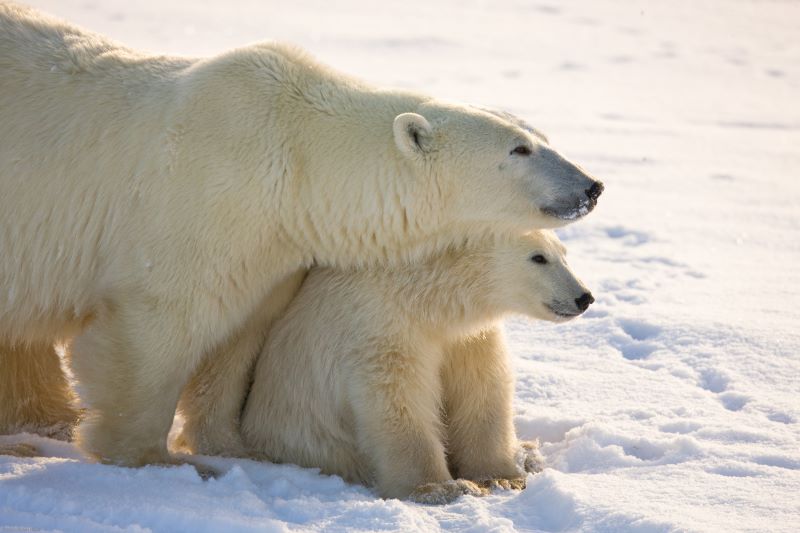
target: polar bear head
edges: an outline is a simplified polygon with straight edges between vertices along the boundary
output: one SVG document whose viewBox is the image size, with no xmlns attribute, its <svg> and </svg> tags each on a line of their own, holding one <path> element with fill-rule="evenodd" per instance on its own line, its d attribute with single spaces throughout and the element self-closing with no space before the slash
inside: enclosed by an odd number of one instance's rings
<svg viewBox="0 0 800 533">
<path fill-rule="evenodd" d="M 590 292 L 571 270 L 565 259 L 566 248 L 551 231 L 535 231 L 521 236 L 505 239 L 497 243 L 493 251 L 492 258 L 493 262 L 491 275 L 495 292 L 498 296 L 498 305 L 509 311 L 548 321 L 561 322 L 577 317 L 585 311 L 594 300 Z"/>
<path fill-rule="evenodd" d="M 564 225 L 590 212 L 594 208 L 604 186 L 553 149 L 545 136 L 519 119 L 507 113 L 430 100 L 418 106 L 417 112 L 399 114 L 394 121 L 394 138 L 399 151 L 418 165 L 443 192 L 448 210 L 457 220 L 467 218 L 479 223 L 505 222 L 507 226 L 528 230 L 532 228 L 551 228 Z"/>
</svg>

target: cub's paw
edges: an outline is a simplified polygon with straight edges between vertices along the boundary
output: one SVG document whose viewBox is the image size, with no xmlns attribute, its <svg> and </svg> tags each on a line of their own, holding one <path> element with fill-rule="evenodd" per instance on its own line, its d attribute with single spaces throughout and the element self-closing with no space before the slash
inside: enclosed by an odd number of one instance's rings
<svg viewBox="0 0 800 533">
<path fill-rule="evenodd" d="M 515 478 L 507 479 L 503 478 L 489 479 L 478 481 L 477 483 L 480 487 L 491 491 L 499 489 L 506 490 L 522 490 L 525 488 L 526 484 L 525 478 L 519 477 L 521 478 Z"/>
<path fill-rule="evenodd" d="M 247 451 L 239 434 L 238 431 L 232 431 L 202 432 L 194 430 L 191 428 L 184 427 L 183 431 L 177 436 L 172 445 L 175 450 L 183 452 L 189 452 L 198 455 L 217 456 L 242 458 L 247 457 Z"/>
<path fill-rule="evenodd" d="M 199 476 L 203 481 L 207 481 L 210 479 L 216 479 L 222 476 L 223 472 L 220 471 L 213 467 L 209 465 L 204 464 L 191 460 L 186 460 L 186 463 L 194 467 L 196 471 Z"/>
<path fill-rule="evenodd" d="M 517 463 L 525 472 L 532 473 L 540 473 L 544 468 L 544 460 L 539 448 L 539 440 L 534 441 L 524 441 L 520 443 L 520 447 L 517 453 Z"/>
<path fill-rule="evenodd" d="M 0 455 L 4 455 L 25 458 L 37 457 L 41 455 L 41 453 L 38 448 L 30 444 L 24 443 L 19 443 L 15 444 L 0 444 Z"/>
<path fill-rule="evenodd" d="M 482 496 L 488 493 L 486 489 L 479 486 L 474 482 L 462 479 L 439 482 L 428 483 L 420 485 L 410 494 L 408 499 L 417 503 L 433 505 L 440 505 L 450 503 L 463 495 Z"/>
<path fill-rule="evenodd" d="M 167 467 L 177 467 L 187 465 L 193 467 L 200 478 L 204 481 L 211 479 L 217 479 L 226 473 L 206 463 L 202 458 L 190 454 L 178 453 L 176 454 L 171 454 L 167 460 L 152 464 Z"/>
</svg>

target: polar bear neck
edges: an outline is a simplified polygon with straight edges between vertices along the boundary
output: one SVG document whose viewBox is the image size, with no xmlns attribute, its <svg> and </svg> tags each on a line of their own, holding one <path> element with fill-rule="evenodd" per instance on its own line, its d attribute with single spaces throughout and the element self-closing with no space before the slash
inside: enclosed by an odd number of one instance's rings
<svg viewBox="0 0 800 533">
<path fill-rule="evenodd" d="M 262 130 L 281 133 L 272 146 L 264 146 L 269 163 L 263 170 L 271 184 L 267 189 L 280 195 L 264 199 L 282 214 L 284 232 L 319 264 L 343 267 L 378 263 L 393 264 L 422 256 L 452 241 L 453 236 L 467 234 L 466 228 L 447 227 L 447 189 L 431 165 L 421 165 L 398 152 L 393 135 L 393 121 L 398 114 L 417 110 L 429 97 L 411 92 L 378 89 L 319 64 L 301 52 L 283 45 L 263 44 L 233 52 L 227 60 L 237 65 L 248 64 L 252 80 L 267 94 L 272 106 L 262 111 Z M 227 93 L 233 92 L 228 77 L 224 75 Z"/>
<path fill-rule="evenodd" d="M 318 113 L 308 118 L 318 136 L 316 146 L 296 162 L 303 170 L 296 174 L 295 192 L 297 197 L 290 203 L 306 207 L 296 212 L 295 223 L 290 231 L 298 236 L 298 241 L 312 244 L 317 263 L 342 267 L 353 265 L 390 264 L 415 258 L 442 247 L 439 241 L 450 242 L 455 228 L 445 229 L 443 188 L 436 183 L 436 175 L 419 176 L 412 163 L 398 154 L 392 135 L 391 125 L 395 116 L 417 107 L 417 98 L 392 95 L 396 102 L 387 102 L 387 96 L 375 93 L 353 91 L 341 100 L 341 109 L 334 113 Z M 332 106 L 332 98 L 326 104 Z"/>
</svg>

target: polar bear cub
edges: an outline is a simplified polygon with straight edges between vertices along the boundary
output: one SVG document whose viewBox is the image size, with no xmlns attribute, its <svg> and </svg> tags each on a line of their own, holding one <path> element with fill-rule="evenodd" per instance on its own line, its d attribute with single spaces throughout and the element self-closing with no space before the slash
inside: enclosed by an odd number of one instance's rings
<svg viewBox="0 0 800 533">
<path fill-rule="evenodd" d="M 594 298 L 565 263 L 565 249 L 552 232 L 541 231 L 518 236 L 488 237 L 452 248 L 422 263 L 385 269 L 342 270 L 323 268 L 312 270 L 284 316 L 274 324 L 257 364 L 253 385 L 243 412 L 242 433 L 251 453 L 276 461 L 320 468 L 323 473 L 340 475 L 347 480 L 376 486 L 382 497 L 407 497 L 422 502 L 443 503 L 465 493 L 478 493 L 477 481 L 520 486 L 522 473 L 516 458 L 520 447 L 513 429 L 512 410 L 513 383 L 500 325 L 501 318 L 510 312 L 556 322 L 572 319 L 585 311 Z"/>
</svg>

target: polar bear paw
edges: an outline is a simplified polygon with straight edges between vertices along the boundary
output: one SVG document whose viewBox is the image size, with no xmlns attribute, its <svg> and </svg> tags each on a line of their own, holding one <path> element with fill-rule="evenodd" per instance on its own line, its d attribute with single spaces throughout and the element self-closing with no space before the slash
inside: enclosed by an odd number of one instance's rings
<svg viewBox="0 0 800 533">
<path fill-rule="evenodd" d="M 497 490 L 523 490 L 526 486 L 526 480 L 522 477 L 517 478 L 497 478 L 481 480 L 476 483 L 481 487 L 490 491 Z"/>
<path fill-rule="evenodd" d="M 30 444 L 24 443 L 17 443 L 15 444 L 0 444 L 0 455 L 4 455 L 23 458 L 37 457 L 41 455 L 40 449 Z"/>
<path fill-rule="evenodd" d="M 427 483 L 418 486 L 409 496 L 409 500 L 418 503 L 432 505 L 440 505 L 450 503 L 463 495 L 482 496 L 488 493 L 486 489 L 481 487 L 474 482 L 462 479 L 439 482 Z"/>
</svg>

